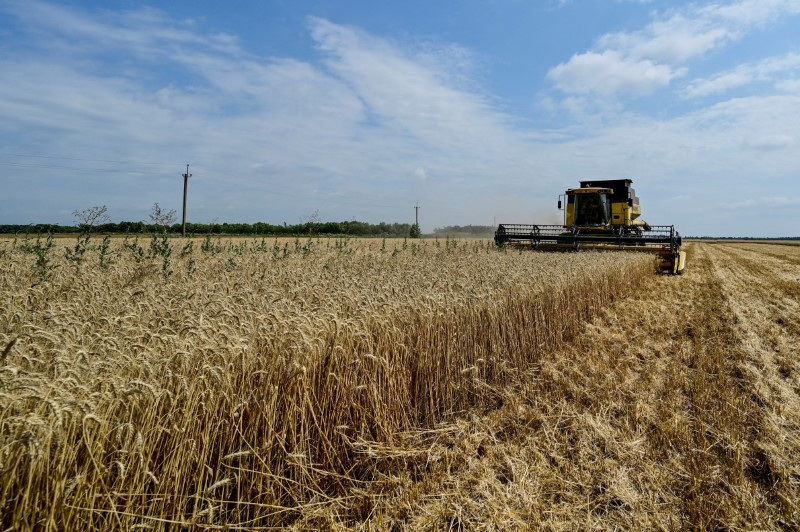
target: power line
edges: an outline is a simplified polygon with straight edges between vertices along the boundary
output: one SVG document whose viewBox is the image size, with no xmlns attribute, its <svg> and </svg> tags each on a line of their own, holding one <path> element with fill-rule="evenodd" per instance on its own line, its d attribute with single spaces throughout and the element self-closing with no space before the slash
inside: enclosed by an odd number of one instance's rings
<svg viewBox="0 0 800 532">
<path fill-rule="evenodd" d="M 59 159 L 76 161 L 97 162 L 125 164 L 161 165 L 168 166 L 172 166 L 176 163 L 157 162 L 137 161 L 111 160 L 69 157 L 47 155 L 29 154 L 4 153 L 0 151 L 0 156 L 22 157 L 52 159 Z"/>
<path fill-rule="evenodd" d="M 57 165 L 47 165 L 33 164 L 13 163 L 0 161 L 0 165 L 21 168 L 31 168 L 54 169 L 62 169 L 75 170 L 89 172 L 101 172 L 118 171 L 118 168 L 98 168 L 76 167 Z M 156 172 L 151 170 L 145 171 L 137 170 L 133 173 L 159 175 L 164 175 L 164 172 Z"/>
</svg>

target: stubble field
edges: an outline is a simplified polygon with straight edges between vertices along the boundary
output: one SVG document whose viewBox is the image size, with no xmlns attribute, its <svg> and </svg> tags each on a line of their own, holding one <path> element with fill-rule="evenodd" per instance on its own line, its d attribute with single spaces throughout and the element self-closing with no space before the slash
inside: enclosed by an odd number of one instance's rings
<svg viewBox="0 0 800 532">
<path fill-rule="evenodd" d="M 690 243 L 687 272 L 681 277 L 657 276 L 647 255 L 619 253 L 552 254 L 496 250 L 490 242 L 471 240 L 241 240 L 152 238 L 50 242 L 35 238 L 0 241 L 0 507 L 3 529 L 170 529 L 175 527 L 252 529 L 282 526 L 399 529 L 652 528 L 796 528 L 800 522 L 800 371 L 796 355 L 800 333 L 800 247 L 747 243 Z"/>
</svg>

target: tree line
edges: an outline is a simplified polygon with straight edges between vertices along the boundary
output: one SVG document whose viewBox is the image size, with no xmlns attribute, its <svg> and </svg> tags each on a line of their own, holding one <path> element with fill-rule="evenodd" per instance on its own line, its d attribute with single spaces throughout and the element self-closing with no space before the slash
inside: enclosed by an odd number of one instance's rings
<svg viewBox="0 0 800 532">
<path fill-rule="evenodd" d="M 434 229 L 433 234 L 437 236 L 450 236 L 473 237 L 488 237 L 493 236 L 496 228 L 494 226 L 474 225 L 456 226 L 447 226 Z"/>
<path fill-rule="evenodd" d="M 259 235 L 290 236 L 301 235 L 335 235 L 405 237 L 409 236 L 414 224 L 406 223 L 387 223 L 383 222 L 375 224 L 353 220 L 338 222 L 311 222 L 277 225 L 261 222 L 251 224 L 243 223 L 186 223 L 187 233 L 200 234 Z M 0 224 L 0 234 L 65 234 L 85 232 L 88 224 L 67 225 L 49 224 Z M 141 234 L 155 232 L 163 232 L 165 225 L 151 223 L 122 221 L 91 224 L 91 232 L 106 234 Z M 175 223 L 166 226 L 168 233 L 181 233 L 182 225 Z"/>
<path fill-rule="evenodd" d="M 299 236 L 326 235 L 372 236 L 379 237 L 406 237 L 419 238 L 422 234 L 418 224 L 381 222 L 376 224 L 358 221 L 324 222 L 319 219 L 317 211 L 300 223 L 277 225 L 261 222 L 251 224 L 243 223 L 186 223 L 186 231 L 190 234 Z M 88 235 L 92 233 L 111 234 L 182 233 L 182 224 L 175 223 L 176 217 L 176 210 L 165 210 L 158 203 L 154 203 L 150 217 L 150 224 L 143 221 L 110 222 L 106 205 L 95 206 L 82 210 L 73 211 L 76 225 L 42 224 L 0 224 L 0 234 L 75 234 Z M 448 226 L 434 229 L 433 236 L 491 236 L 495 229 L 491 226 L 467 225 L 469 226 Z"/>
</svg>

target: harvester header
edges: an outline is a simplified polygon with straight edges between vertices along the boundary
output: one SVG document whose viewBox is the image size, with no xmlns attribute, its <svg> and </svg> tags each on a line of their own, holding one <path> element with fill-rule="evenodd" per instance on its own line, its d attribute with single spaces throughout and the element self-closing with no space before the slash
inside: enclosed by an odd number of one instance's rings
<svg viewBox="0 0 800 532">
<path fill-rule="evenodd" d="M 641 208 L 630 179 L 581 181 L 579 188 L 569 189 L 559 197 L 558 208 L 564 211 L 564 225 L 499 224 L 495 234 L 495 241 L 498 246 L 507 245 L 524 246 L 547 251 L 554 250 L 575 251 L 589 249 L 614 250 L 630 250 L 647 252 L 655 254 L 657 270 L 675 274 L 681 274 L 685 265 L 685 252 L 681 250 L 681 237 L 672 225 L 651 226 L 641 219 Z"/>
</svg>

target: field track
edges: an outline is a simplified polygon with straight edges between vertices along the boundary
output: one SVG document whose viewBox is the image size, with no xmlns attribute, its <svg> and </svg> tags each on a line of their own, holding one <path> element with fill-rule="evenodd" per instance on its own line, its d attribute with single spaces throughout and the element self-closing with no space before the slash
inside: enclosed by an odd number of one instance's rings
<svg viewBox="0 0 800 532">
<path fill-rule="evenodd" d="M 501 409 L 444 427 L 434 436 L 421 478 L 408 478 L 384 506 L 389 514 L 385 522 L 402 522 L 421 529 L 464 528 L 526 529 L 532 522 L 545 529 L 612 528 L 635 529 L 797 529 L 800 519 L 800 329 L 800 247 L 761 244 L 691 243 L 687 272 L 681 277 L 659 276 L 638 296 L 619 302 L 585 327 L 585 334 L 566 348 L 545 358 L 540 366 L 526 375 Z"/>
</svg>

